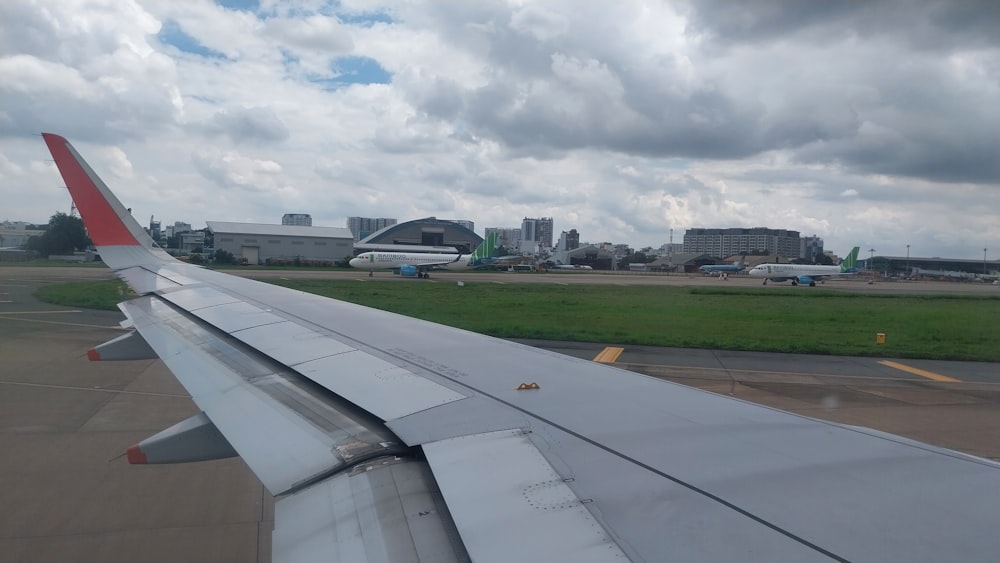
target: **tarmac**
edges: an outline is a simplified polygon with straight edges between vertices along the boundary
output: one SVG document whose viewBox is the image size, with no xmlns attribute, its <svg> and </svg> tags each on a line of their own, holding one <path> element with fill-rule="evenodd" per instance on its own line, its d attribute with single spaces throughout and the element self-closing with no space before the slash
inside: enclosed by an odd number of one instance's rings
<svg viewBox="0 0 1000 563">
<path fill-rule="evenodd" d="M 31 294 L 42 284 L 112 277 L 104 268 L 31 268 L 0 266 L 0 463 L 0 562 L 91 561 L 269 561 L 274 501 L 240 458 L 180 465 L 133 466 L 122 457 L 128 446 L 198 412 L 184 390 L 160 361 L 88 362 L 86 350 L 121 334 L 122 314 L 40 304 Z M 901 368 L 870 358 L 724 352 L 623 346 L 620 352 L 602 355 L 620 367 L 809 416 L 877 429 L 992 459 L 1000 458 L 1000 365 L 987 363 L 895 361 Z M 604 351 L 605 345 L 530 342 L 537 346 L 592 360 Z M 499 280 L 541 280 L 541 276 L 498 273 Z M 614 283 L 627 283 L 642 276 L 617 276 Z M 721 283 L 712 278 L 685 283 Z M 557 284 L 566 276 L 554 275 Z"/>
</svg>

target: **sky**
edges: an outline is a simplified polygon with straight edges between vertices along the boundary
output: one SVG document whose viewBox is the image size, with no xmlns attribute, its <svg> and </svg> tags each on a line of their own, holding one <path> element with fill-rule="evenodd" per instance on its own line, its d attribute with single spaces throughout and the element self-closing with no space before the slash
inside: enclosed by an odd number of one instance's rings
<svg viewBox="0 0 1000 563">
<path fill-rule="evenodd" d="M 770 227 L 823 237 L 826 249 L 842 255 L 855 245 L 882 255 L 945 258 L 1000 257 L 1000 1 L 681 1 L 673 2 L 581 0 L 440 2 L 345 0 L 258 1 L 4 0 L 0 4 L 0 220 L 45 223 L 54 212 L 69 212 L 70 199 L 39 134 L 52 131 L 68 138 L 141 223 L 184 221 L 201 229 L 207 220 L 279 223 L 283 213 L 310 213 L 314 225 L 344 227 L 349 216 L 472 220 L 481 235 L 485 227 L 519 227 L 522 217 L 553 217 L 556 233 L 576 228 L 582 241 L 658 247 L 693 227 Z"/>
</svg>

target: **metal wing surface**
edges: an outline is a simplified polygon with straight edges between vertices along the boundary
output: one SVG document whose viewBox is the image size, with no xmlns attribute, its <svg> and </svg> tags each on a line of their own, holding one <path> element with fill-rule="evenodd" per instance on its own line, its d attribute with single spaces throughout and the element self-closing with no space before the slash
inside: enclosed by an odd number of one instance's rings
<svg viewBox="0 0 1000 563">
<path fill-rule="evenodd" d="M 995 561 L 1000 557 L 1000 465 L 887 434 L 811 419 L 510 342 L 178 263 L 157 248 L 65 138 L 43 135 L 104 260 L 141 296 L 120 305 L 139 335 L 98 346 L 91 357 L 130 358 L 156 353 L 179 379 L 203 413 L 130 448 L 131 462 L 177 462 L 239 454 L 275 497 L 274 561 Z"/>
</svg>

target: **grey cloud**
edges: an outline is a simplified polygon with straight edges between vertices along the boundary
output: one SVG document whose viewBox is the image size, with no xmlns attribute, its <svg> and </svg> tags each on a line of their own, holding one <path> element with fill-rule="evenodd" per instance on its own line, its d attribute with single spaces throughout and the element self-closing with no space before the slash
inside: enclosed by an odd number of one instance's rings
<svg viewBox="0 0 1000 563">
<path fill-rule="evenodd" d="M 274 161 L 249 158 L 234 152 L 223 153 L 216 151 L 192 153 L 192 161 L 194 168 L 203 176 L 222 188 L 232 188 L 249 192 L 263 192 L 274 189 L 280 186 L 282 169 L 280 165 Z"/>
<path fill-rule="evenodd" d="M 255 142 L 275 143 L 287 140 L 290 136 L 289 130 L 284 123 L 270 107 L 252 107 L 248 108 L 240 108 L 228 109 L 217 112 L 206 126 L 206 130 L 211 133 L 227 135 L 234 143 Z"/>
<path fill-rule="evenodd" d="M 34 135 L 41 131 L 58 131 L 79 141 L 117 142 L 123 139 L 144 137 L 176 122 L 177 110 L 170 92 L 137 79 L 118 80 L 119 88 L 113 89 L 106 86 L 102 77 L 92 80 L 80 77 L 67 67 L 43 62 L 21 54 L 15 58 L 27 64 L 13 64 L 15 57 L 0 60 L 6 79 L 0 83 L 0 97 L 3 101 L 4 125 L 0 130 L 0 136 L 21 136 Z"/>
<path fill-rule="evenodd" d="M 934 0 L 926 1 L 904 0 L 882 0 L 875 2 L 858 2 L 851 0 L 831 0 L 820 2 L 805 2 L 794 0 L 763 0 L 745 3 L 735 3 L 725 0 L 700 0 L 690 3 L 690 32 L 705 37 L 721 46 L 745 43 L 763 43 L 793 39 L 814 42 L 837 41 L 853 35 L 867 39 L 875 37 L 893 37 L 914 48 L 936 50 L 995 45 L 997 39 L 996 26 L 1000 18 L 1000 4 L 992 0 Z"/>
<path fill-rule="evenodd" d="M 496 3 L 481 3 L 464 9 L 461 25 L 438 13 L 442 34 L 460 45 L 474 46 L 489 64 L 493 78 L 483 86 L 459 91 L 453 82 L 430 86 L 408 99 L 426 113 L 461 121 L 475 137 L 499 140 L 513 154 L 557 158 L 566 151 L 593 148 L 658 157 L 735 160 L 774 150 L 791 151 L 795 162 L 838 164 L 861 173 L 921 177 L 937 181 L 998 182 L 995 150 L 1000 144 L 1000 120 L 995 105 L 995 89 L 1000 68 L 986 50 L 953 61 L 949 54 L 962 47 L 988 47 L 995 54 L 1000 37 L 984 33 L 980 24 L 967 31 L 962 27 L 978 18 L 995 23 L 1000 4 L 986 2 L 768 2 L 737 5 L 727 2 L 694 3 L 690 11 L 692 34 L 709 33 L 708 47 L 685 53 L 639 52 L 609 14 L 595 14 L 589 4 L 567 15 L 567 34 L 522 33 L 532 25 L 546 26 L 544 19 L 523 17 Z M 718 51 L 716 45 L 749 44 L 737 56 Z M 961 64 L 967 65 L 972 82 L 956 75 Z"/>
</svg>

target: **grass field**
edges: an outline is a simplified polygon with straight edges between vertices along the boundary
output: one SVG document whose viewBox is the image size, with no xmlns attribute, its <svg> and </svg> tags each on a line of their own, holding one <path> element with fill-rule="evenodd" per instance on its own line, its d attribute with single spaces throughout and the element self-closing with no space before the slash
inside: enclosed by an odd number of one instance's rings
<svg viewBox="0 0 1000 563">
<path fill-rule="evenodd" d="M 820 290 L 664 287 L 660 286 L 635 286 L 466 283 L 463 288 L 453 284 L 405 284 L 396 282 L 298 279 L 269 281 L 276 284 L 504 338 L 525 338 L 721 349 L 961 360 L 1000 361 L 1000 297 L 866 294 Z M 89 306 L 66 296 L 75 293 L 105 293 L 104 308 L 113 308 L 118 299 L 119 282 L 99 282 L 47 287 L 38 294 L 41 299 L 76 306 Z M 876 345 L 876 333 L 886 333 L 885 345 Z"/>
<path fill-rule="evenodd" d="M 121 280 L 102 280 L 101 281 L 79 282 L 59 284 L 41 287 L 35 292 L 35 296 L 44 302 L 71 307 L 80 307 L 105 310 L 117 310 L 117 303 L 124 300 L 136 296 Z"/>
</svg>

